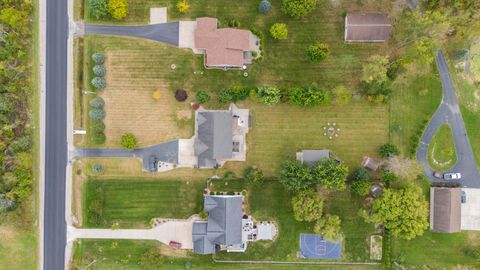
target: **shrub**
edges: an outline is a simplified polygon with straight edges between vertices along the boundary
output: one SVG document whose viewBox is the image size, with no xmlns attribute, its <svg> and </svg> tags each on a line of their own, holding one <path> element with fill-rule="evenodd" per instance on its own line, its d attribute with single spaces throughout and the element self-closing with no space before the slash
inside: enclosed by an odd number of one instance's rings
<svg viewBox="0 0 480 270">
<path fill-rule="evenodd" d="M 100 164 L 93 164 L 91 167 L 91 169 L 92 173 L 97 174 L 103 173 L 104 169 L 102 165 Z"/>
<path fill-rule="evenodd" d="M 231 191 L 227 192 L 227 195 L 231 195 L 229 196 L 235 195 L 235 192 Z"/>
<path fill-rule="evenodd" d="M 205 90 L 201 90 L 197 92 L 196 97 L 196 101 L 198 104 L 202 104 L 208 102 L 210 100 L 210 96 L 209 96 L 208 92 L 204 91 Z"/>
<path fill-rule="evenodd" d="M 91 140 L 94 144 L 101 144 L 105 143 L 106 139 L 106 137 L 104 133 L 102 132 L 100 133 L 96 133 L 92 135 Z"/>
<path fill-rule="evenodd" d="M 369 180 L 371 179 L 370 172 L 366 169 L 362 167 L 358 167 L 353 170 L 352 177 L 353 180 Z"/>
<path fill-rule="evenodd" d="M 275 87 L 269 87 L 265 86 L 263 87 L 259 87 L 253 94 L 253 98 L 258 101 L 269 106 L 274 105 L 280 102 L 281 96 L 281 90 Z"/>
<path fill-rule="evenodd" d="M 232 88 L 228 88 L 222 89 L 218 92 L 218 99 L 219 103 L 223 103 L 223 104 L 231 102 L 236 102 L 240 100 L 245 100 L 249 95 L 251 91 L 249 88 L 233 87 Z"/>
<path fill-rule="evenodd" d="M 252 167 L 248 167 L 244 172 L 244 179 L 249 182 L 252 183 L 259 183 L 263 182 L 263 171 L 257 167 L 255 166 L 250 166 Z"/>
<path fill-rule="evenodd" d="M 104 110 L 102 109 L 93 109 L 89 111 L 89 115 L 92 119 L 97 120 L 102 120 L 105 116 L 106 114 Z"/>
<path fill-rule="evenodd" d="M 97 121 L 93 121 L 90 128 L 90 131 L 94 133 L 99 133 L 104 131 L 105 129 L 105 124 L 100 120 L 95 120 Z"/>
<path fill-rule="evenodd" d="M 176 89 L 175 96 L 176 100 L 180 102 L 185 101 L 188 97 L 188 95 L 186 91 L 182 89 L 178 89 L 177 91 Z"/>
<path fill-rule="evenodd" d="M 309 222 L 320 219 L 322 215 L 323 209 L 323 200 L 321 196 L 320 196 L 312 190 L 309 189 L 301 192 L 297 195 L 292 198 L 292 206 L 295 220 L 300 221 L 305 221 Z"/>
<path fill-rule="evenodd" d="M 106 70 L 104 66 L 100 65 L 95 65 L 92 70 L 93 70 L 94 75 L 100 77 L 104 77 L 106 73 Z"/>
<path fill-rule="evenodd" d="M 379 153 L 382 158 L 389 158 L 394 156 L 398 156 L 400 153 L 400 152 L 397 146 L 393 144 L 389 143 L 382 145 L 379 149 Z"/>
<path fill-rule="evenodd" d="M 98 97 L 95 98 L 91 100 L 90 100 L 89 104 L 94 108 L 98 108 L 100 109 L 104 107 L 105 103 L 103 99 L 104 98 Z"/>
<path fill-rule="evenodd" d="M 316 182 L 323 186 L 329 190 L 339 190 L 339 191 L 343 190 L 347 187 L 345 183 L 348 173 L 348 167 L 344 164 L 336 161 L 332 159 L 322 159 L 315 165 L 314 170 L 314 175 Z"/>
<path fill-rule="evenodd" d="M 21 137 L 16 139 L 12 142 L 10 144 L 8 148 L 8 151 L 12 153 L 18 153 L 25 152 L 29 151 L 32 145 L 32 143 L 31 139 L 27 136 L 23 136 Z"/>
<path fill-rule="evenodd" d="M 349 103 L 350 102 L 352 98 L 352 94 L 351 93 L 345 86 L 341 85 L 337 85 L 337 86 L 333 88 L 332 93 L 333 91 L 334 100 L 335 104 L 341 105 L 345 105 Z"/>
<path fill-rule="evenodd" d="M 351 187 L 351 192 L 360 196 L 365 196 L 369 194 L 370 193 L 371 183 L 370 181 L 366 180 L 356 180 L 351 184 L 350 189 Z"/>
<path fill-rule="evenodd" d="M 223 175 L 223 180 L 229 181 L 231 180 L 235 180 L 237 178 L 234 172 L 230 171 L 226 171 Z"/>
<path fill-rule="evenodd" d="M 104 78 L 100 77 L 94 77 L 91 82 L 92 85 L 97 89 L 103 89 L 107 86 L 106 81 Z"/>
<path fill-rule="evenodd" d="M 240 22 L 236 19 L 227 19 L 226 21 L 226 25 L 229 27 L 236 27 L 234 28 L 240 27 Z"/>
<path fill-rule="evenodd" d="M 92 56 L 92 60 L 98 65 L 100 65 L 104 63 L 105 59 L 105 57 L 103 53 L 94 53 Z"/>
<path fill-rule="evenodd" d="M 287 38 L 288 34 L 288 30 L 286 24 L 282 23 L 276 23 L 271 26 L 269 31 L 272 38 L 280 40 L 283 40 Z"/>
<path fill-rule="evenodd" d="M 283 2 L 282 11 L 289 16 L 297 18 L 302 17 L 315 9 L 317 4 L 317 0 L 283 0 Z"/>
<path fill-rule="evenodd" d="M 299 106 L 304 107 L 310 107 L 322 104 L 326 104 L 330 103 L 331 98 L 329 93 L 323 90 L 318 90 L 314 84 L 306 88 L 298 87 L 293 88 L 288 91 L 288 95 L 287 97 L 290 104 Z"/>
<path fill-rule="evenodd" d="M 126 0 L 108 0 L 108 4 L 107 7 L 108 11 L 113 18 L 119 20 L 121 20 L 125 18 L 128 12 L 128 5 Z"/>
<path fill-rule="evenodd" d="M 259 13 L 263 14 L 267 14 L 270 13 L 271 9 L 271 3 L 267 0 L 261 0 L 258 7 Z"/>
<path fill-rule="evenodd" d="M 389 170 L 385 169 L 381 172 L 380 176 L 380 180 L 382 180 L 385 184 L 386 187 L 390 187 L 394 182 L 398 180 L 398 176 L 393 172 Z"/>
<path fill-rule="evenodd" d="M 282 163 L 281 168 L 279 182 L 284 186 L 286 190 L 296 193 L 307 189 L 311 187 L 314 183 L 311 169 L 309 165 L 300 162 L 296 160 L 293 161 L 289 160 Z"/>
<path fill-rule="evenodd" d="M 137 140 L 135 136 L 131 133 L 124 133 L 121 138 L 121 142 L 120 142 L 122 147 L 129 150 L 134 150 L 137 145 Z"/>
<path fill-rule="evenodd" d="M 96 18 L 97 19 L 98 19 L 106 15 L 107 13 L 107 1 L 105 0 L 89 0 L 87 1 L 88 5 L 88 11 L 90 15 L 91 16 Z"/>
<path fill-rule="evenodd" d="M 189 5 L 187 1 L 188 0 L 179 0 L 176 5 L 176 7 L 179 13 L 185 14 L 188 10 L 189 9 Z"/>
<path fill-rule="evenodd" d="M 329 54 L 329 48 L 327 44 L 319 43 L 315 43 L 317 44 L 310 45 L 307 50 L 307 54 L 310 60 L 315 63 L 318 63 L 326 59 Z"/>
</svg>

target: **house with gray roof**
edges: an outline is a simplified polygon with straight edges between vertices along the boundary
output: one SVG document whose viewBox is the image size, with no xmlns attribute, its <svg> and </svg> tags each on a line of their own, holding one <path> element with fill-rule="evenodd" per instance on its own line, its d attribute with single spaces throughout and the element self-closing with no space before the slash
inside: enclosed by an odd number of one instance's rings
<svg viewBox="0 0 480 270">
<path fill-rule="evenodd" d="M 208 220 L 194 222 L 192 230 L 193 252 L 199 254 L 211 254 L 222 247 L 240 245 L 244 244 L 242 237 L 242 219 L 243 215 L 242 204 L 243 196 L 239 195 L 229 196 L 215 195 L 213 196 L 205 196 L 204 201 L 204 208 L 208 213 Z"/>
<path fill-rule="evenodd" d="M 196 120 L 196 124 L 194 142 L 194 154 L 197 160 L 197 166 L 200 168 L 214 168 L 217 164 L 221 166 L 227 161 L 245 161 L 246 157 L 246 135 L 249 129 L 249 110 L 237 108 L 234 104 L 231 104 L 229 110 L 198 110 L 195 116 Z"/>
</svg>

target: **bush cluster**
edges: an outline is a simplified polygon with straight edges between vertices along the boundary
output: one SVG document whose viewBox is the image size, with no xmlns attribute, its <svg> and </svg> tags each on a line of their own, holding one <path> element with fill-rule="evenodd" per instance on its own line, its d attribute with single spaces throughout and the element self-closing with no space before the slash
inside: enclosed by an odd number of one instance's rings
<svg viewBox="0 0 480 270">
<path fill-rule="evenodd" d="M 113 19 L 121 20 L 125 18 L 128 12 L 128 5 L 126 0 L 87 0 L 88 11 L 89 15 L 98 19 L 105 17 L 106 15 L 110 15 Z"/>
<path fill-rule="evenodd" d="M 318 63 L 326 59 L 329 54 L 329 48 L 327 44 L 321 43 L 315 43 L 317 44 L 310 45 L 307 50 L 307 54 L 309 59 L 314 63 Z"/>
<path fill-rule="evenodd" d="M 121 146 L 126 149 L 128 150 L 132 150 L 136 148 L 137 144 L 137 140 L 133 133 L 126 133 L 122 135 L 121 140 Z"/>
<path fill-rule="evenodd" d="M 276 23 L 272 25 L 269 30 L 271 37 L 278 40 L 283 40 L 287 38 L 288 36 L 288 30 L 286 24 L 282 23 Z"/>
<path fill-rule="evenodd" d="M 197 92 L 195 101 L 197 102 L 195 103 L 201 104 L 208 103 L 206 102 L 210 101 L 210 96 L 207 91 L 201 90 Z"/>
<path fill-rule="evenodd" d="M 330 104 L 332 98 L 330 92 L 324 90 L 318 89 L 315 85 L 311 85 L 308 87 L 296 87 L 289 89 L 287 93 L 286 92 L 286 96 L 288 103 L 302 107 L 311 107 L 319 105 L 323 105 Z"/>
<path fill-rule="evenodd" d="M 89 103 L 92 109 L 89 112 L 89 117 L 91 118 L 89 124 L 89 132 L 93 134 L 91 137 L 91 141 L 95 144 L 102 144 L 106 142 L 106 137 L 104 133 L 105 127 L 103 120 L 106 114 L 104 110 L 104 106 L 105 104 L 104 100 L 100 97 L 94 97 Z"/>
<path fill-rule="evenodd" d="M 220 103 L 224 104 L 232 102 L 236 102 L 241 100 L 245 100 L 250 94 L 251 90 L 250 88 L 232 87 L 230 88 L 221 89 L 217 94 L 219 104 Z"/>
<path fill-rule="evenodd" d="M 253 61 L 262 61 L 265 54 L 264 51 L 265 46 L 264 41 L 265 40 L 264 33 L 258 29 L 254 26 L 251 26 L 249 30 L 260 39 L 260 46 L 259 44 L 260 55 Z"/>
<path fill-rule="evenodd" d="M 282 11 L 286 14 L 291 17 L 298 18 L 302 17 L 309 13 L 315 9 L 317 5 L 317 0 L 283 0 L 283 2 Z"/>
<path fill-rule="evenodd" d="M 414 134 L 411 136 L 410 141 L 410 153 L 412 157 L 414 157 L 416 153 L 421 137 L 427 125 L 429 120 L 427 119 L 425 119 L 416 130 Z"/>
<path fill-rule="evenodd" d="M 257 101 L 266 105 L 271 106 L 277 104 L 281 101 L 282 94 L 280 89 L 276 87 L 266 86 L 262 86 L 264 87 L 260 87 L 253 91 L 251 93 L 252 98 Z"/>
</svg>

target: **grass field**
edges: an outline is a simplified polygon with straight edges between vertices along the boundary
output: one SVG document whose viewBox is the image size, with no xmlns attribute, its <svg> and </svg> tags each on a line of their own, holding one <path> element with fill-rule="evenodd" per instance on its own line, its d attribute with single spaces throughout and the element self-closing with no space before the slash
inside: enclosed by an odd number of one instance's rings
<svg viewBox="0 0 480 270">
<path fill-rule="evenodd" d="M 121 228 L 144 227 L 148 225 L 151 218 L 159 217 L 162 218 L 186 218 L 202 210 L 202 193 L 205 183 L 202 181 L 179 181 L 173 180 L 155 181 L 151 181 L 139 179 L 91 179 L 86 181 L 84 189 L 83 212 L 83 218 L 85 227 L 110 227 L 113 223 L 118 222 Z M 99 216 L 95 218 L 95 212 Z"/>
<path fill-rule="evenodd" d="M 429 145 L 428 152 L 428 161 L 430 166 L 436 170 L 441 171 L 445 171 L 452 167 L 456 163 L 457 159 L 453 137 L 452 131 L 449 125 L 445 124 L 440 126 Z"/>
<path fill-rule="evenodd" d="M 17 224 L 12 224 L 10 225 L 4 225 L 0 226 L 0 270 L 19 269 L 38 269 L 38 255 L 37 257 L 38 246 L 37 237 L 38 239 L 37 231 L 33 225 L 29 225 L 28 227 L 23 227 Z"/>
</svg>

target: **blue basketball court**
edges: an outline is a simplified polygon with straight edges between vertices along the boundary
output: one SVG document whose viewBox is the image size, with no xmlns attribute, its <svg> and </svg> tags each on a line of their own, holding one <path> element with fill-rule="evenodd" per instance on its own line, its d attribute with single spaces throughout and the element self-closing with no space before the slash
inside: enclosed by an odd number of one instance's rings
<svg viewBox="0 0 480 270">
<path fill-rule="evenodd" d="M 300 255 L 302 258 L 321 259 L 341 259 L 342 242 L 335 243 L 324 240 L 321 235 L 313 234 L 300 234 Z"/>
</svg>

